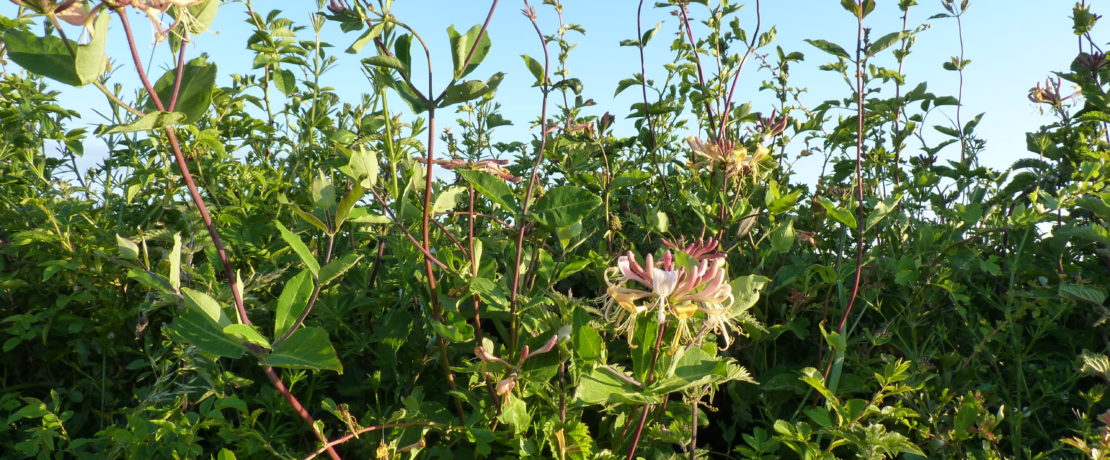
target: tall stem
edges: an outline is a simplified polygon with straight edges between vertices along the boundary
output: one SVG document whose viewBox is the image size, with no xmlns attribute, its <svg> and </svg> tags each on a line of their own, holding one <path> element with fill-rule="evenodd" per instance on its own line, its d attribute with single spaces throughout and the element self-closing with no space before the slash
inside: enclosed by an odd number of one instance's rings
<svg viewBox="0 0 1110 460">
<path fill-rule="evenodd" d="M 857 248 L 856 263 L 853 285 L 847 306 L 840 320 L 837 331 L 843 335 L 849 317 L 857 300 L 860 286 L 864 253 L 864 220 L 863 215 L 864 197 L 862 173 L 863 138 L 865 126 L 863 56 L 863 0 L 858 0 L 860 14 L 857 17 L 857 43 L 855 56 L 857 119 L 856 154 L 855 174 L 856 178 L 857 203 L 856 214 L 857 226 L 856 230 L 857 236 L 856 244 Z"/>
<path fill-rule="evenodd" d="M 224 269 L 240 320 L 244 324 L 250 325 L 251 322 L 247 314 L 238 282 L 224 246 L 205 203 L 191 174 L 184 156 L 174 128 L 168 126 L 165 130 L 177 165 L 191 197 L 207 229 Z M 315 420 L 283 384 L 280 378 L 270 366 L 263 366 L 263 370 L 267 377 L 318 439 L 327 446 L 329 442 L 325 434 L 315 429 Z M 158 111 L 166 109 L 150 82 L 140 59 L 131 28 L 124 9 L 118 9 L 117 12 L 120 17 L 138 75 Z M 340 460 L 337 452 L 329 446 L 326 451 L 332 460 Z M 183 70 L 180 64 L 184 61 L 181 57 L 177 71 L 180 75 Z M 176 90 L 171 99 L 176 100 Z"/>
<path fill-rule="evenodd" d="M 660 324 L 653 351 L 653 355 L 646 379 L 644 383 L 645 387 L 652 383 L 654 376 L 654 372 L 660 352 L 663 337 L 667 329 L 667 322 Z M 651 411 L 649 406 L 645 406 L 642 411 L 640 419 L 636 430 L 634 434 L 633 440 L 625 460 L 631 460 L 635 457 L 635 453 L 641 437 L 648 416 Z"/>
<path fill-rule="evenodd" d="M 517 298 L 519 293 L 521 272 L 520 267 L 522 259 L 524 235 L 527 227 L 525 220 L 530 207 L 532 194 L 538 179 L 538 170 L 543 160 L 546 147 L 547 134 L 546 130 L 547 106 L 549 89 L 548 80 L 548 71 L 550 64 L 550 59 L 546 41 L 539 27 L 535 16 L 526 12 L 533 11 L 527 0 L 524 0 L 526 14 L 529 18 L 537 35 L 540 39 L 544 54 L 544 73 L 543 77 L 541 110 L 539 122 L 540 126 L 540 143 L 528 182 L 520 215 L 517 224 L 517 232 L 515 244 L 516 249 L 513 270 L 513 277 L 511 282 L 510 303 L 510 350 L 518 350 L 518 340 Z"/>
</svg>

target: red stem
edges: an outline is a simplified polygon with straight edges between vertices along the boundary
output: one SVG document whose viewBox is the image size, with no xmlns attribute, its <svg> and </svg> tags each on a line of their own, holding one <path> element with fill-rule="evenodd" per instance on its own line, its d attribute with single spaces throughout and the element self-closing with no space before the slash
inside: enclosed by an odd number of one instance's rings
<svg viewBox="0 0 1110 460">
<path fill-rule="evenodd" d="M 174 128 L 168 126 L 165 130 L 175 159 L 195 206 L 200 214 L 216 249 L 228 281 L 241 322 L 247 325 L 251 324 L 245 308 L 240 290 L 232 267 L 221 239 L 216 229 L 206 205 L 192 177 L 176 135 Z M 158 110 L 162 111 L 165 107 L 162 103 L 150 82 L 142 65 L 126 13 L 123 9 L 117 9 L 121 20 L 137 72 L 144 86 Z M 263 366 L 264 371 L 271 382 L 308 426 L 317 438 L 327 445 L 328 441 L 327 436 L 316 430 L 313 419 L 295 397 L 290 393 L 270 366 Z M 340 460 L 339 455 L 330 446 L 326 450 L 332 460 Z M 182 73 L 179 58 L 178 76 Z M 176 101 L 177 90 L 172 97 Z"/>
</svg>

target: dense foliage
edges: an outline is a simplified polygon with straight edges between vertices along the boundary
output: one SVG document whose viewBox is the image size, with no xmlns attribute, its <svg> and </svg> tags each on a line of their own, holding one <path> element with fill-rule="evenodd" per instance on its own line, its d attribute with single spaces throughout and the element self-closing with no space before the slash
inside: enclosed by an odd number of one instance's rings
<svg viewBox="0 0 1110 460">
<path fill-rule="evenodd" d="M 392 1 L 332 0 L 304 24 L 254 5 L 206 0 L 22 0 L 18 18 L 0 17 L 1 59 L 0 86 L 0 458 L 416 458 L 1110 458 L 1106 287 L 1110 267 L 1110 157 L 1110 62 L 1090 35 L 1099 17 L 1083 2 L 1072 10 L 1078 44 L 1074 64 L 1031 90 L 1028 98 L 1044 109 L 1047 124 L 1027 137 L 1030 154 L 1002 172 L 979 165 L 985 143 L 957 96 L 937 95 L 902 69 L 930 21 L 960 21 L 969 1 L 899 2 L 902 30 L 869 30 L 874 0 L 841 1 L 859 28 L 854 44 L 812 39 L 804 53 L 775 46 L 775 28 L 738 19 L 741 6 L 729 1 L 670 0 L 653 6 L 676 13 L 678 29 L 646 29 L 622 43 L 635 53 L 669 38 L 673 61 L 632 70 L 616 89 L 643 96 L 631 108 L 598 107 L 565 65 L 583 33 L 553 0 L 523 10 L 535 26 L 535 53 L 510 72 L 534 76 L 536 119 L 510 121 L 501 116 L 497 88 L 504 75 L 480 64 L 497 49 L 487 30 L 499 1 L 492 1 L 484 24 L 439 35 L 415 30 L 390 12 Z M 202 51 L 185 44 L 208 27 L 218 14 L 245 15 L 254 72 L 224 79 Z M 807 106 L 789 68 L 813 60 L 850 89 L 842 98 Z M 79 114 L 58 104 L 59 83 L 105 98 L 102 129 L 73 129 Z M 155 50 L 177 65 L 159 76 L 137 55 L 132 20 L 148 18 L 164 43 Z M 367 81 L 364 95 L 339 94 L 323 82 L 338 59 L 361 59 Z M 760 79 L 775 103 L 756 108 L 733 89 L 740 78 Z M 825 159 L 815 186 L 798 181 L 793 161 L 812 154 Z M 82 172 L 76 162 L 94 136 L 109 150 L 97 167 Z M 531 125 L 532 138 L 494 143 L 494 131 L 511 123 Z M 352 33 L 345 54 L 318 38 L 327 27 Z M 428 49 L 448 49 L 447 73 L 426 74 Z M 104 48 L 129 45 L 132 61 L 108 63 Z M 945 66 L 957 78 L 970 63 L 960 50 Z M 112 81 L 123 72 L 139 76 L 135 89 Z M 563 27 L 544 31 L 538 17 L 555 16 Z"/>
</svg>

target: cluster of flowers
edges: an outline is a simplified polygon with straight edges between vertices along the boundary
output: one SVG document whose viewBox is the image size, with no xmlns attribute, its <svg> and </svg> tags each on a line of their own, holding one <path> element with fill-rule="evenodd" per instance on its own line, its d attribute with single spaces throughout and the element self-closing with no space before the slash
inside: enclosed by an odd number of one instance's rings
<svg viewBox="0 0 1110 460">
<path fill-rule="evenodd" d="M 66 0 L 62 1 L 50 0 L 10 0 L 17 5 L 29 8 L 40 14 L 51 13 L 60 20 L 75 26 L 83 26 L 91 32 L 90 24 L 97 14 L 106 4 L 102 3 L 93 8 L 88 8 L 86 0 Z M 155 37 L 157 41 L 162 41 L 167 37 L 169 29 L 165 27 L 159 18 L 172 7 L 187 7 L 199 4 L 202 0 L 122 0 L 115 2 L 115 7 L 121 8 L 129 6 L 142 11 L 150 20 L 155 31 Z"/>
<path fill-rule="evenodd" d="M 672 347 L 689 335 L 689 322 L 699 313 L 704 315 L 703 331 L 712 331 L 724 340 L 726 349 L 731 343 L 731 331 L 740 331 L 732 322 L 732 308 L 734 299 L 727 277 L 725 254 L 715 252 L 719 243 L 716 239 L 701 240 L 681 248 L 670 242 L 662 240 L 667 247 L 683 251 L 693 262 L 692 266 L 676 266 L 675 256 L 669 249 L 660 260 L 655 260 L 651 254 L 645 255 L 643 265 L 638 262 L 636 256 L 630 251 L 618 258 L 617 265 L 606 270 L 607 295 L 604 299 L 604 313 L 607 319 L 614 322 L 628 337 L 631 346 L 636 321 L 643 315 L 654 314 L 657 322 L 662 323 L 673 317 L 679 325 Z"/>
</svg>

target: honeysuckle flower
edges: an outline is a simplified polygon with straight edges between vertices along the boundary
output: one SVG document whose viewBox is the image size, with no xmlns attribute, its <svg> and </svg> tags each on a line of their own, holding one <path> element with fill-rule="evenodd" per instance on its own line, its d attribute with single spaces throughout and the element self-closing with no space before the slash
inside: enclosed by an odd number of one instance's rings
<svg viewBox="0 0 1110 460">
<path fill-rule="evenodd" d="M 159 17 L 166 12 L 172 7 L 186 7 L 193 6 L 200 3 L 205 0 L 132 0 L 129 5 L 144 12 L 151 22 L 153 27 L 156 41 L 161 43 L 168 35 L 169 29 L 164 27 Z"/>
<path fill-rule="evenodd" d="M 694 137 L 688 137 L 687 142 L 694 154 L 706 160 L 699 163 L 693 163 L 694 168 L 708 163 L 717 164 L 724 169 L 729 176 L 740 174 L 746 174 L 757 170 L 760 163 L 769 156 L 769 150 L 760 141 L 752 150 L 742 143 L 724 140 L 706 142 Z"/>
<path fill-rule="evenodd" d="M 728 315 L 733 303 L 733 296 L 728 282 L 723 254 L 715 253 L 717 240 L 701 240 L 685 247 L 684 253 L 693 259 L 694 266 L 676 266 L 675 257 L 669 249 L 657 262 L 651 254 L 646 254 L 643 266 L 631 251 L 619 257 L 616 266 L 608 268 L 604 274 L 607 287 L 604 310 L 605 316 L 627 335 L 630 345 L 636 321 L 641 314 L 654 314 L 656 321 L 663 324 L 671 316 L 680 323 L 674 339 L 675 344 L 688 335 L 687 323 L 698 312 L 705 313 L 708 328 L 718 331 L 729 344 L 728 331 L 734 328 Z M 668 247 L 678 249 L 677 245 L 664 241 Z"/>
<path fill-rule="evenodd" d="M 446 169 L 451 170 L 463 168 L 466 169 L 471 169 L 493 175 L 503 180 L 515 183 L 520 182 L 520 178 L 514 176 L 506 169 L 503 166 L 509 163 L 507 160 L 493 159 L 483 159 L 475 161 L 470 161 L 459 159 L 439 159 L 432 162 Z M 427 159 L 423 157 L 414 157 L 415 160 L 421 163 L 426 163 Z"/>
<path fill-rule="evenodd" d="M 39 13 L 45 13 L 49 10 L 53 10 L 55 17 L 71 25 L 80 26 L 84 26 L 88 24 L 92 14 L 86 6 L 85 1 L 68 1 L 57 3 L 50 0 L 11 0 L 14 4 L 30 8 Z"/>
</svg>

